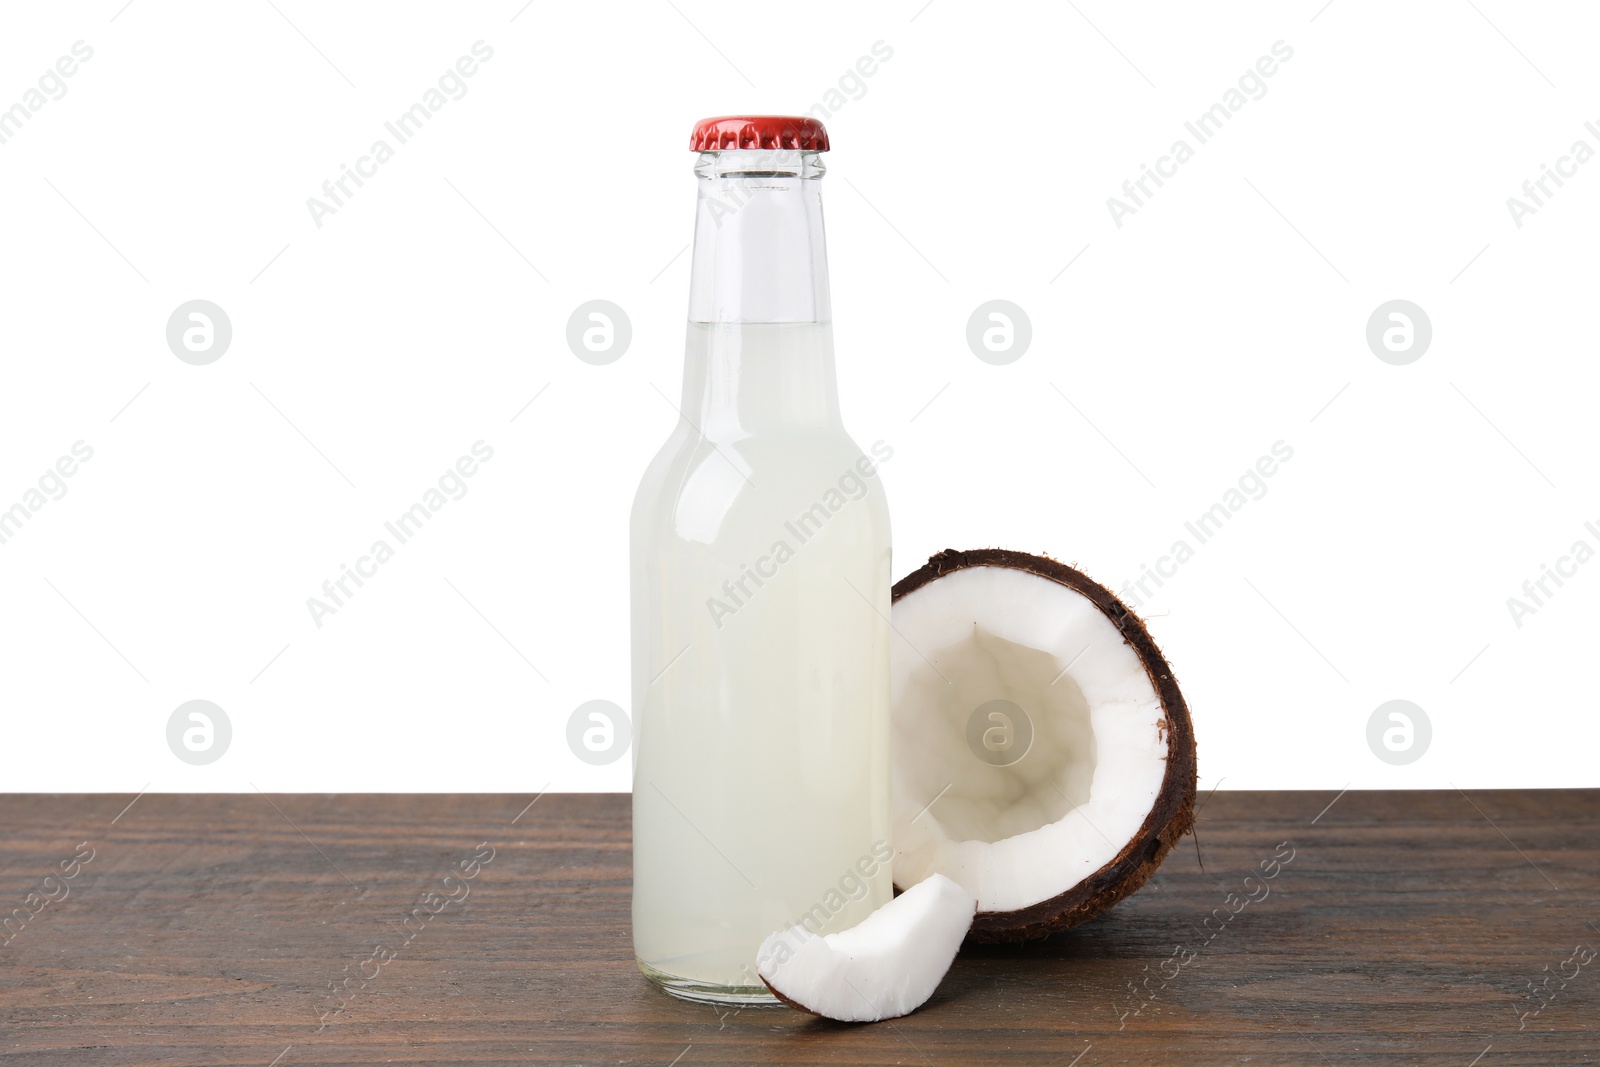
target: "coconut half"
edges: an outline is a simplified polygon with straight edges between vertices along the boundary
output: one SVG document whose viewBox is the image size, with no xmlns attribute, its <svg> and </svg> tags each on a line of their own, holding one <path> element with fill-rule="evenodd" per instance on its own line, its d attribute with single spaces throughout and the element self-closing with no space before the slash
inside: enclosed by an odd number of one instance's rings
<svg viewBox="0 0 1600 1067">
<path fill-rule="evenodd" d="M 931 996 L 950 966 L 972 923 L 976 904 L 972 895 L 950 879 L 935 873 L 872 912 L 854 928 L 821 937 L 798 925 L 767 937 L 757 954 L 757 971 L 772 993 L 792 1007 L 831 1019 L 857 1023 L 900 1017 L 918 1008 Z"/>
<path fill-rule="evenodd" d="M 1023 553 L 991 549 L 966 552 L 945 550 L 894 586 L 891 660 L 893 872 L 897 888 L 943 873 L 974 896 L 978 910 L 967 939 L 977 942 L 1019 941 L 1042 937 L 1093 918 L 1142 885 L 1193 821 L 1197 756 L 1190 717 L 1171 670 L 1141 621 L 1109 590 L 1063 563 Z"/>
</svg>

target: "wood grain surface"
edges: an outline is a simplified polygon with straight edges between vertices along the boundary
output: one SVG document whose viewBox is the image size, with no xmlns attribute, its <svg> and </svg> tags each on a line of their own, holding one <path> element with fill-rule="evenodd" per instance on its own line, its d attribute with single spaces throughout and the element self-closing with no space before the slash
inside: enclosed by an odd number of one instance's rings
<svg viewBox="0 0 1600 1067">
<path fill-rule="evenodd" d="M 1431 1064 L 1476 1067 L 1597 1063 L 1600 1050 L 1600 791 L 1449 792 L 1217 793 L 1202 805 L 1197 839 L 1185 840 L 1146 887 L 1097 921 L 1031 946 L 968 949 L 921 1012 L 889 1024 L 837 1026 L 780 1007 L 721 1012 L 658 994 L 635 970 L 629 939 L 630 833 L 627 795 L 500 795 L 141 795 L 0 796 L 0 911 L 14 908 L 0 947 L 0 1065 L 601 1064 L 1001 1064 Z"/>
</svg>

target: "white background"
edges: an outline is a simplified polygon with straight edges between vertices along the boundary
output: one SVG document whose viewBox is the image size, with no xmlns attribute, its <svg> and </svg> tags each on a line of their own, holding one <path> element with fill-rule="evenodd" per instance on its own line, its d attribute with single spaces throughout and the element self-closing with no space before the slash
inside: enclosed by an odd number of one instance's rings
<svg viewBox="0 0 1600 1067">
<path fill-rule="evenodd" d="M 15 503 L 79 439 L 95 454 L 0 550 L 0 790 L 627 790 L 629 760 L 592 768 L 567 749 L 566 719 L 585 700 L 628 702 L 626 519 L 637 478 L 673 423 L 689 263 L 692 121 L 707 114 L 809 110 L 880 40 L 894 53 L 826 119 L 835 146 L 824 182 L 844 416 L 859 441 L 885 440 L 898 575 L 941 548 L 996 546 L 1053 554 L 1120 588 L 1281 439 L 1294 458 L 1143 607 L 1194 709 L 1204 788 L 1594 786 L 1600 737 L 1591 675 L 1600 562 L 1588 564 L 1518 628 L 1505 602 L 1600 519 L 1594 478 L 1597 160 L 1516 227 L 1505 202 L 1600 121 L 1599 18 L 1585 6 L 1455 2 L 1162 5 L 726 3 L 341 5 L 106 0 L 78 5 L 6 5 L 0 30 L 0 108 L 17 103 L 77 40 L 94 55 L 0 150 L 5 225 L 0 266 L 0 509 Z M 495 454 L 419 536 L 318 629 L 305 605 L 479 439 Z M 1294 56 L 1143 208 L 1116 227 L 1105 202 L 1158 157 L 1280 39 Z M 494 57 L 320 229 L 306 205 L 481 39 Z M 1032 318 L 1032 348 L 1007 367 L 980 362 L 963 339 L 972 309 L 993 297 L 1015 301 Z M 164 739 L 172 709 L 196 697 L 217 702 L 233 722 L 230 750 L 208 767 L 180 763 Z M 1381 363 L 1364 341 L 1372 310 L 1396 297 L 1417 302 L 1433 321 L 1432 347 L 1408 367 Z M 225 308 L 235 336 L 215 364 L 188 366 L 166 347 L 165 323 L 178 304 L 199 297 Z M 572 309 L 598 297 L 627 309 L 632 347 L 608 367 L 580 363 L 563 340 Z M 1425 708 L 1434 740 L 1417 763 L 1389 767 L 1366 747 L 1367 717 L 1394 697 Z"/>
</svg>

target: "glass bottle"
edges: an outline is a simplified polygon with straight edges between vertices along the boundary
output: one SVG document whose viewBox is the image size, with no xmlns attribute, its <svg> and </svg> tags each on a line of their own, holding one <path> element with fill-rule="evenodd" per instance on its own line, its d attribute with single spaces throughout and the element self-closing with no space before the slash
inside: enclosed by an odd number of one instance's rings
<svg viewBox="0 0 1600 1067">
<path fill-rule="evenodd" d="M 888 669 L 891 560 L 888 512 L 877 469 L 893 452 L 881 441 L 864 453 L 843 428 L 837 397 L 820 190 L 827 136 L 820 123 L 804 118 L 745 117 L 702 121 L 693 134 L 698 186 L 689 318 L 679 422 L 641 480 L 631 516 L 633 727 L 634 946 L 643 973 L 678 997 L 724 1003 L 773 1001 L 755 971 L 757 949 L 765 936 L 799 922 L 819 934 L 849 928 L 890 898 Z"/>
</svg>

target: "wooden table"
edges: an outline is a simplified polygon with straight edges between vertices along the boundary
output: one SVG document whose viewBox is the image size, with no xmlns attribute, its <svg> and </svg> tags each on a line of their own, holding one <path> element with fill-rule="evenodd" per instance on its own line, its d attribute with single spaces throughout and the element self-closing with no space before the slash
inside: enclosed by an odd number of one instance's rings
<svg viewBox="0 0 1600 1067">
<path fill-rule="evenodd" d="M 634 969 L 629 941 L 630 837 L 627 795 L 470 796 L 183 795 L 0 796 L 0 906 L 18 908 L 0 955 L 0 1065 L 377 1064 L 963 1064 L 1327 1064 L 1550 1065 L 1600 1062 L 1600 920 L 1600 791 L 1217 793 L 1202 807 L 1197 844 L 1186 840 L 1147 887 L 1098 921 L 1031 947 L 969 949 L 922 1011 L 887 1025 L 839 1026 L 780 1008 L 725 1011 L 678 1002 L 654 991 Z M 1270 881 L 1244 878 L 1293 850 Z"/>
</svg>

